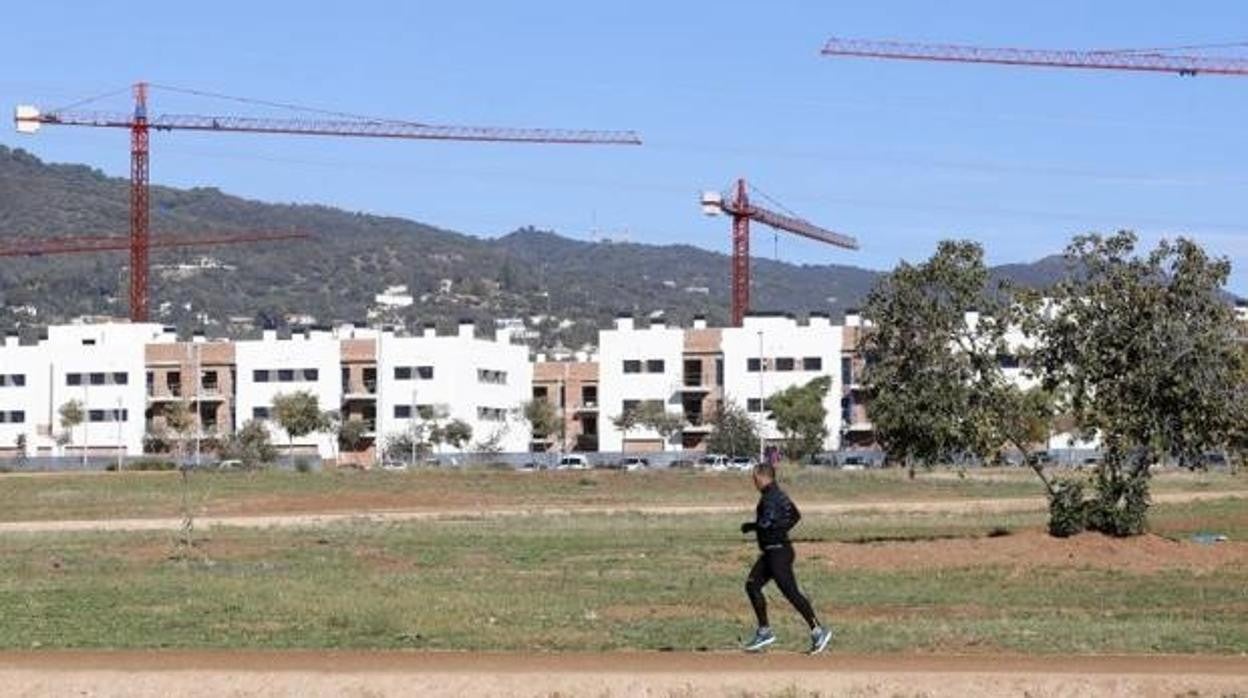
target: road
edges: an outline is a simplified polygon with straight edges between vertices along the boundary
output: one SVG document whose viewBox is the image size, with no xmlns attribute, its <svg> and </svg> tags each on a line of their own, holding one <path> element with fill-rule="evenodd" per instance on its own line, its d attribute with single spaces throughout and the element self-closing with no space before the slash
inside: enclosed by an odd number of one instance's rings
<svg viewBox="0 0 1248 698">
<path fill-rule="evenodd" d="M 152 698 L 176 695 L 190 698 L 228 696 L 352 697 L 423 696 L 495 696 L 513 698 L 561 696 L 769 696 L 814 694 L 844 696 L 1029 696 L 1036 698 L 1091 695 L 1172 698 L 1176 696 L 1242 696 L 1248 686 L 1248 657 L 1136 656 L 858 656 L 829 654 L 813 657 L 791 654 L 679 653 L 536 654 L 302 651 L 34 651 L 0 653 L 0 696 L 58 696 Z"/>
</svg>

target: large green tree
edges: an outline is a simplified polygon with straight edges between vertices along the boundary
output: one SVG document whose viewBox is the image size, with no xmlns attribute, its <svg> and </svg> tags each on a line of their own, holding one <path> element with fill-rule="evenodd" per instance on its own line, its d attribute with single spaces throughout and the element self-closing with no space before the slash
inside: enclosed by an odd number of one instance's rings
<svg viewBox="0 0 1248 698">
<path fill-rule="evenodd" d="M 1211 258 L 1191 240 L 1163 241 L 1147 254 L 1137 254 L 1135 234 L 1124 231 L 1111 236 L 1088 235 L 1075 238 L 1065 253 L 1073 275 L 1056 289 L 1037 322 L 1041 339 L 1034 358 L 1047 388 L 1059 396 L 1084 436 L 1101 438 L 1104 453 L 1096 472 L 1094 498 L 1086 504 L 1088 527 L 1115 535 L 1134 535 L 1145 530 L 1150 468 L 1167 456 L 1185 464 L 1198 463 L 1205 451 L 1227 446 L 1242 425 L 1243 350 L 1236 344 L 1234 314 L 1221 292 L 1231 270 L 1228 260 Z"/>
<path fill-rule="evenodd" d="M 929 260 L 916 265 L 903 262 L 872 289 L 862 314 L 872 323 L 861 340 L 871 417 L 877 436 L 891 460 L 905 462 L 913 477 L 915 461 L 929 465 L 963 454 L 990 459 L 1008 438 L 1001 425 L 1026 404 L 1019 394 L 1009 392 L 999 359 L 1010 351 L 1004 338 L 1015 313 L 1006 288 L 992 286 L 980 245 L 965 241 L 944 241 Z"/>
<path fill-rule="evenodd" d="M 827 412 L 823 404 L 832 384 L 831 376 L 820 376 L 803 385 L 790 387 L 771 396 L 766 403 L 784 440 L 784 449 L 787 456 L 799 461 L 804 461 L 822 450 L 828 435 L 826 426 Z"/>
</svg>

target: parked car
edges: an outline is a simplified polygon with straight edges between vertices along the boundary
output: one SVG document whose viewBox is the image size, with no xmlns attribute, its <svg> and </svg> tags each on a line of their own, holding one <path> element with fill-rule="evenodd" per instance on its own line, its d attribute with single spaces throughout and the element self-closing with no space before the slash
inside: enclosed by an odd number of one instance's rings
<svg viewBox="0 0 1248 698">
<path fill-rule="evenodd" d="M 697 466 L 693 460 L 687 459 L 678 459 L 672 461 L 669 465 L 670 468 L 675 469 L 691 469 Z"/>
<path fill-rule="evenodd" d="M 237 459 L 228 459 L 219 461 L 216 465 L 217 470 L 239 470 L 244 469 L 244 465 L 242 461 Z"/>
<path fill-rule="evenodd" d="M 632 471 L 641 470 L 649 467 L 649 463 L 647 459 L 643 457 L 625 457 L 620 463 L 620 467 L 627 471 Z"/>
<path fill-rule="evenodd" d="M 721 471 L 726 470 L 729 466 L 729 460 L 727 456 L 716 454 L 707 454 L 698 459 L 697 466 L 701 469 L 716 471 Z"/>
<path fill-rule="evenodd" d="M 730 460 L 729 464 L 729 468 L 744 471 L 748 471 L 753 470 L 757 463 L 756 459 L 749 457 L 735 457 Z"/>
<path fill-rule="evenodd" d="M 841 463 L 841 469 L 853 471 L 864 470 L 870 465 L 868 461 L 864 456 L 852 455 L 844 458 Z"/>
<path fill-rule="evenodd" d="M 578 470 L 589 469 L 588 459 L 584 455 L 576 454 L 570 454 L 562 457 L 559 461 L 558 467 L 561 469 Z"/>
</svg>

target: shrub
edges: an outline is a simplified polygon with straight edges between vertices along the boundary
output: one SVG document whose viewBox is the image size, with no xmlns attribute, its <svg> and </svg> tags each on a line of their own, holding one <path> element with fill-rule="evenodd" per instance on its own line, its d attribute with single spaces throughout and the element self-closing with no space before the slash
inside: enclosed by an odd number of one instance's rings
<svg viewBox="0 0 1248 698">
<path fill-rule="evenodd" d="M 305 458 L 297 458 L 294 462 L 294 469 L 300 473 L 308 473 L 312 471 L 312 466 L 309 460 Z"/>
<path fill-rule="evenodd" d="M 1050 535 L 1063 538 L 1083 532 L 1088 526 L 1088 503 L 1085 499 L 1083 482 L 1076 480 L 1065 480 L 1057 483 L 1049 499 L 1049 521 L 1048 528 Z"/>
<path fill-rule="evenodd" d="M 1113 536 L 1122 537 L 1142 534 L 1146 529 L 1146 515 L 1150 503 L 1147 481 L 1141 478 L 1101 484 L 1098 488 L 1097 498 L 1088 503 L 1088 510 L 1087 528 Z"/>
</svg>

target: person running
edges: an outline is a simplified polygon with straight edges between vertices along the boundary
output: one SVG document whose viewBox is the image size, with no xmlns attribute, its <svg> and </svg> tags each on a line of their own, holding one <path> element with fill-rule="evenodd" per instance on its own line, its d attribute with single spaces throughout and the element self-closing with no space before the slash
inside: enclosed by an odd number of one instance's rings
<svg viewBox="0 0 1248 698">
<path fill-rule="evenodd" d="M 832 638 L 832 630 L 821 625 L 809 601 L 799 589 L 793 570 L 795 554 L 787 533 L 801 520 L 800 510 L 775 482 L 775 467 L 766 461 L 755 466 L 752 475 L 754 486 L 760 493 L 754 521 L 743 523 L 741 529 L 742 534 L 755 533 L 761 553 L 751 569 L 744 586 L 757 618 L 757 629 L 754 636 L 745 646 L 745 651 L 758 652 L 775 642 L 776 637 L 769 625 L 766 601 L 762 589 L 772 579 L 790 604 L 799 612 L 810 628 L 810 655 L 824 651 Z"/>
</svg>

